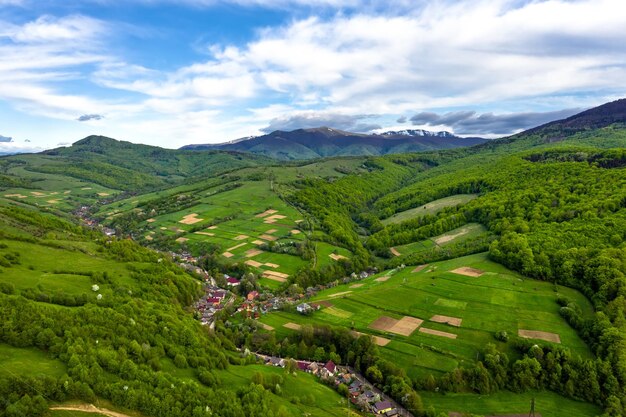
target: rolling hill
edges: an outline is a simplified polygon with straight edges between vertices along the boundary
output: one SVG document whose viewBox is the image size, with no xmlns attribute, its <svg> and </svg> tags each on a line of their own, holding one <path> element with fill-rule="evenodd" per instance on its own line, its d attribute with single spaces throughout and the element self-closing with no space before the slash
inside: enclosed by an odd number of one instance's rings
<svg viewBox="0 0 626 417">
<path fill-rule="evenodd" d="M 284 160 L 312 159 L 323 157 L 368 155 L 372 156 L 380 155 L 415 152 L 471 146 L 486 142 L 481 138 L 463 138 L 455 136 L 447 132 L 432 132 L 421 130 L 408 130 L 372 135 L 347 132 L 327 127 L 307 129 L 300 129 L 292 131 L 275 131 L 263 136 L 242 139 L 227 143 L 220 144 L 188 145 L 180 149 L 193 150 L 217 149 L 253 153 Z"/>
</svg>

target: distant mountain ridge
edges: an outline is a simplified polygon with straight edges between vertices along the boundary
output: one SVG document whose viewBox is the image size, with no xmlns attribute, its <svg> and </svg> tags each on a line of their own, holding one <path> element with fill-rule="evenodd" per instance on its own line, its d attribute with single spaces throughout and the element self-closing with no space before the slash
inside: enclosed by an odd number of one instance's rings
<svg viewBox="0 0 626 417">
<path fill-rule="evenodd" d="M 278 130 L 262 136 L 243 138 L 220 144 L 209 144 L 187 145 L 180 149 L 187 150 L 223 150 L 255 153 L 278 159 L 287 160 L 312 159 L 323 157 L 369 155 L 384 155 L 388 154 L 426 151 L 471 146 L 483 143 L 488 140 L 481 138 L 462 138 L 447 132 L 434 132 L 418 129 L 385 132 L 378 134 L 363 134 L 344 131 L 327 127 L 306 129 L 299 129 L 291 131 L 282 131 Z"/>
</svg>

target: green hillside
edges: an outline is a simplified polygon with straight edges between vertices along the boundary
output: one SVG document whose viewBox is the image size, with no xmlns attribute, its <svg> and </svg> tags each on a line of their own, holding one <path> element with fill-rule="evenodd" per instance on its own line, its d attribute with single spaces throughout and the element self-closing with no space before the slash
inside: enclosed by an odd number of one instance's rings
<svg viewBox="0 0 626 417">
<path fill-rule="evenodd" d="M 417 416 L 435 416 L 441 412 L 469 412 L 490 415 L 526 413 L 530 398 L 535 397 L 543 415 L 621 416 L 626 403 L 626 127 L 603 109 L 474 147 L 423 153 L 332 158 L 285 164 L 261 157 L 227 152 L 173 151 L 94 136 L 43 154 L 0 157 L 0 397 L 0 416 L 46 415 L 49 405 L 96 402 L 129 415 L 326 416 L 348 413 L 341 396 L 309 375 L 259 365 L 247 351 L 350 365 Z M 179 266 L 198 268 L 225 288 L 224 273 L 243 280 L 231 304 L 215 317 L 213 328 L 201 325 L 191 305 L 203 295 L 201 280 Z M 295 304 L 319 303 L 322 308 L 304 316 L 296 311 Z M 243 296 L 259 290 L 261 299 L 242 307 Z M 275 297 L 282 301 L 279 309 L 260 307 Z"/>
</svg>

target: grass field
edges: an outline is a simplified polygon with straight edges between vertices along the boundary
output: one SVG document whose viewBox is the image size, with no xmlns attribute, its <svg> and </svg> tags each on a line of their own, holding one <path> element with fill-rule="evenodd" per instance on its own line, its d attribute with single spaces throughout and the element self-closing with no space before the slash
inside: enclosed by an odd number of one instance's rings
<svg viewBox="0 0 626 417">
<path fill-rule="evenodd" d="M 2 365 L 0 367 L 0 375 L 5 376 L 24 375 L 34 377 L 43 375 L 57 377 L 63 376 L 66 371 L 65 365 L 59 360 L 49 358 L 44 352 L 34 348 L 18 348 L 5 344 L 0 343 L 0 356 Z"/>
<path fill-rule="evenodd" d="M 432 249 L 436 246 L 443 247 L 452 244 L 460 243 L 467 240 L 475 238 L 487 232 L 487 229 L 482 225 L 478 223 L 468 223 L 468 224 L 452 230 L 440 235 L 421 241 L 394 247 L 400 254 L 405 255 Z"/>
<path fill-rule="evenodd" d="M 37 288 L 43 291 L 54 291 L 59 290 L 72 295 L 93 294 L 91 287 L 92 283 L 91 277 L 83 275 L 92 272 L 106 272 L 119 283 L 131 288 L 135 288 L 135 283 L 130 277 L 126 264 L 98 256 L 94 244 L 87 242 L 83 246 L 87 253 L 75 250 L 70 250 L 45 246 L 33 243 L 10 240 L 0 240 L 8 248 L 0 249 L 0 253 L 13 252 L 20 252 L 20 264 L 1 269 L 0 282 L 7 282 L 13 284 L 18 291 L 29 288 Z M 77 243 L 67 242 L 68 249 Z M 102 291 L 106 288 L 108 284 L 101 284 Z M 63 245 L 63 241 L 57 241 L 54 243 Z M 140 266 L 139 262 L 134 264 Z"/>
<path fill-rule="evenodd" d="M 381 221 L 385 225 L 399 223 L 417 217 L 427 215 L 433 215 L 445 208 L 467 203 L 473 199 L 478 197 L 478 194 L 458 194 L 433 201 L 418 207 L 397 213 Z"/>
<path fill-rule="evenodd" d="M 584 357 L 592 357 L 589 349 L 576 333 L 558 313 L 557 295 L 552 284 L 528 279 L 488 260 L 485 253 L 431 264 L 418 272 L 412 272 L 416 267 L 407 267 L 402 270 L 387 271 L 359 282 L 364 286 L 352 287 L 353 283 L 320 292 L 312 301 L 328 300 L 332 305 L 330 310 L 324 308 L 311 316 L 303 316 L 295 313 L 281 312 L 271 313 L 261 318 L 261 322 L 273 326 L 279 338 L 291 331 L 283 326 L 287 323 L 308 324 L 321 323 L 349 327 L 363 333 L 381 336 L 391 340 L 389 344 L 380 348 L 383 355 L 405 368 L 410 375 L 436 374 L 451 370 L 465 362 L 471 362 L 487 343 L 493 343 L 510 355 L 515 355 L 510 343 L 497 342 L 493 336 L 496 331 L 504 330 L 515 337 L 519 329 L 540 330 L 559 334 L 562 344 Z M 370 325 L 382 315 L 397 320 L 407 316 L 424 320 L 420 327 L 457 335 L 454 339 L 424 333 L 416 329 L 409 337 L 394 332 L 371 329 Z M 574 300 L 582 307 L 584 316 L 589 317 L 593 310 L 588 300 L 575 290 L 559 287 L 559 292 Z M 485 271 L 480 277 L 471 277 L 449 272 L 464 265 Z M 462 320 L 460 327 L 432 321 L 434 315 L 439 315 Z"/>
<path fill-rule="evenodd" d="M 260 372 L 267 378 L 272 374 L 277 374 L 283 377 L 284 381 L 281 387 L 283 394 L 279 397 L 271 393 L 272 400 L 286 408 L 292 416 L 306 415 L 314 417 L 331 417 L 340 415 L 350 415 L 359 416 L 353 411 L 349 414 L 346 405 L 346 400 L 329 387 L 322 384 L 312 375 L 301 372 L 297 372 L 295 376 L 286 374 L 284 369 L 265 365 L 250 365 L 246 366 L 231 366 L 225 371 L 216 371 L 223 384 L 235 389 L 250 384 L 254 372 Z"/>
<path fill-rule="evenodd" d="M 528 415 L 532 399 L 535 398 L 535 411 L 543 417 L 593 417 L 601 414 L 602 410 L 594 404 L 580 402 L 565 398 L 554 393 L 546 391 L 536 392 L 530 392 L 519 394 L 505 391 L 489 395 L 447 393 L 443 395 L 430 392 L 420 392 L 425 407 L 433 406 L 437 412 L 451 412 L 472 413 L 484 416 L 521 414 Z"/>
</svg>

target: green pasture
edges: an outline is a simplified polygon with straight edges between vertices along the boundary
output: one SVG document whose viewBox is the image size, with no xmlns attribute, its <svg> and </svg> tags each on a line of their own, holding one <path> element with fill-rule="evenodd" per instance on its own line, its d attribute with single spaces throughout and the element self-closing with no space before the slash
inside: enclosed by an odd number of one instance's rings
<svg viewBox="0 0 626 417">
<path fill-rule="evenodd" d="M 282 326 L 286 323 L 311 324 L 317 323 L 344 326 L 363 333 L 381 336 L 392 341 L 380 350 L 390 360 L 401 362 L 410 375 L 446 372 L 467 361 L 472 362 L 487 343 L 493 343 L 512 357 L 516 355 L 510 343 L 497 342 L 493 336 L 496 331 L 505 330 L 514 338 L 520 329 L 545 331 L 559 334 L 562 344 L 583 357 L 592 357 L 589 348 L 559 314 L 559 306 L 556 302 L 557 293 L 553 284 L 529 279 L 488 260 L 485 253 L 431 264 L 419 272 L 413 272 L 414 266 L 384 272 L 360 281 L 338 286 L 318 293 L 311 301 L 326 300 L 333 304 L 331 309 L 324 308 L 310 316 L 284 312 L 272 312 L 259 320 L 275 328 L 278 338 L 292 331 Z M 416 330 L 409 336 L 370 329 L 369 325 L 382 315 L 397 319 L 410 316 L 425 320 L 420 327 L 455 334 L 456 339 L 427 334 Z M 586 318 L 593 313 L 592 306 L 584 296 L 573 289 L 558 286 L 558 292 L 579 303 Z M 463 319 L 460 327 L 429 321 L 435 314 Z M 472 267 L 485 271 L 481 277 L 470 277 L 449 272 L 459 267 Z M 388 277 L 387 281 L 376 281 L 382 277 Z M 550 343 L 538 340 L 539 345 Z"/>
<path fill-rule="evenodd" d="M 1 360 L 0 369 L 0 375 L 5 377 L 8 376 L 23 375 L 33 377 L 41 376 L 42 375 L 56 377 L 63 376 L 66 372 L 66 367 L 61 361 L 51 358 L 44 352 L 34 348 L 18 348 L 6 344 L 0 343 L 0 356 Z"/>
<path fill-rule="evenodd" d="M 487 231 L 486 227 L 478 223 L 469 223 L 462 226 L 437 236 L 421 241 L 395 247 L 395 249 L 403 255 L 406 255 L 431 249 L 436 246 L 443 247 L 448 245 L 460 243 L 477 237 L 488 232 Z"/>
<path fill-rule="evenodd" d="M 535 399 L 535 412 L 543 417 L 593 417 L 601 414 L 602 410 L 596 405 L 584 402 L 580 402 L 563 397 L 555 393 L 547 391 L 534 391 L 520 394 L 504 391 L 489 395 L 445 393 L 441 394 L 430 392 L 420 392 L 425 407 L 434 407 L 437 412 L 451 412 L 471 413 L 488 416 L 501 415 L 528 415 L 531 407 L 531 401 Z"/>
<path fill-rule="evenodd" d="M 276 404 L 286 407 L 291 415 L 305 415 L 317 417 L 328 417 L 340 415 L 361 415 L 355 413 L 347 414 L 346 400 L 329 387 L 320 383 L 313 375 L 297 371 L 295 375 L 288 375 L 283 368 L 261 365 L 249 365 L 245 366 L 231 366 L 227 369 L 216 371 L 223 385 L 236 389 L 250 384 L 254 373 L 259 372 L 267 379 L 273 374 L 279 374 L 283 379 L 281 396 L 270 394 L 272 399 Z"/>
<path fill-rule="evenodd" d="M 462 204 L 464 204 L 478 197 L 478 194 L 458 194 L 433 201 L 418 207 L 397 213 L 381 221 L 384 225 L 400 223 L 413 218 L 426 215 L 433 215 L 445 208 L 452 207 Z"/>
</svg>

